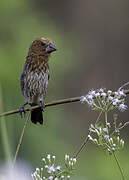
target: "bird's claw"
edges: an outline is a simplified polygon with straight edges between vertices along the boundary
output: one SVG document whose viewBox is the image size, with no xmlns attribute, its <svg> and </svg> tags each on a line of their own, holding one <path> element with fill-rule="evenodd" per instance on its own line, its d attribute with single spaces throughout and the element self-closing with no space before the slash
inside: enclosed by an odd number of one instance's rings
<svg viewBox="0 0 129 180">
<path fill-rule="evenodd" d="M 45 103 L 41 101 L 40 101 L 41 108 L 44 113 Z"/>
<path fill-rule="evenodd" d="M 20 107 L 19 110 L 19 112 L 22 119 L 23 117 L 22 113 L 23 114 L 24 112 L 24 118 L 26 113 L 25 105 L 29 104 L 27 103 L 26 103 Z"/>
</svg>

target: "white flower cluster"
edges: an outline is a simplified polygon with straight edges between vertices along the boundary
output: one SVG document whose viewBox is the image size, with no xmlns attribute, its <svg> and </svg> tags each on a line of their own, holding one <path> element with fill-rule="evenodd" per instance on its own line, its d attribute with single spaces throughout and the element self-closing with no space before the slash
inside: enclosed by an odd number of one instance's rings
<svg viewBox="0 0 129 180">
<path fill-rule="evenodd" d="M 69 155 L 66 154 L 65 157 L 65 166 L 71 171 L 72 169 L 73 171 L 76 163 L 76 158 L 70 158 Z"/>
<path fill-rule="evenodd" d="M 125 101 L 126 93 L 125 95 L 124 90 L 120 90 L 113 92 L 111 90 L 107 90 L 103 88 L 99 88 L 101 89 L 94 90 L 90 90 L 88 94 L 84 96 L 82 96 L 80 101 L 82 102 L 80 103 L 88 103 L 88 105 L 92 107 L 95 110 L 101 110 L 105 111 L 106 110 L 107 112 L 115 108 L 116 108 L 123 112 L 124 111 L 127 109 L 127 105 L 125 105 Z"/>
<path fill-rule="evenodd" d="M 110 123 L 107 123 L 106 127 L 102 127 L 100 124 L 100 126 L 98 125 L 94 126 L 92 123 L 89 129 L 90 133 L 88 136 L 89 140 L 91 140 L 91 141 L 99 146 L 103 147 L 103 149 L 108 151 L 109 153 L 110 154 L 111 154 L 117 150 L 119 150 L 119 149 L 124 147 L 124 141 L 121 139 L 120 139 L 119 135 L 114 135 L 114 132 L 117 130 L 113 130 L 115 131 L 113 132 L 110 131 L 111 127 Z M 92 135 L 91 137 L 91 133 L 96 134 L 96 138 L 95 139 Z"/>
<path fill-rule="evenodd" d="M 51 156 L 49 153 L 46 158 L 42 158 L 42 161 L 44 165 L 44 167 L 39 169 L 40 168 L 36 168 L 35 172 L 32 175 L 32 179 L 35 180 L 69 180 L 70 178 L 71 171 L 74 169 L 76 162 L 76 158 L 70 158 L 69 155 L 65 155 L 65 168 L 60 167 L 62 166 L 57 165 L 56 167 L 55 162 L 56 157 L 55 156 Z M 46 176 L 44 175 L 45 173 L 46 175 Z"/>
</svg>

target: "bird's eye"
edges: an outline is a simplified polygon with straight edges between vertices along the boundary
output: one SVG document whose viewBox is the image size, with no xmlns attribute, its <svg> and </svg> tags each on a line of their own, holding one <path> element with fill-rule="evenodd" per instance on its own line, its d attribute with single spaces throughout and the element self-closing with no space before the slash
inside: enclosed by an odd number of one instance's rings
<svg viewBox="0 0 129 180">
<path fill-rule="evenodd" d="M 41 43 L 41 44 L 44 48 L 46 45 L 46 43 L 42 42 Z"/>
</svg>

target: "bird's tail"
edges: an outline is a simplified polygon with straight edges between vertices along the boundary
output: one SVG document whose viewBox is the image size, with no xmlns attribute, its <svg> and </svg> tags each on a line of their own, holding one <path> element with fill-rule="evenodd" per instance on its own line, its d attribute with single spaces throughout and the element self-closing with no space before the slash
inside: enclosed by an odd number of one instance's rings
<svg viewBox="0 0 129 180">
<path fill-rule="evenodd" d="M 31 111 L 31 120 L 35 125 L 38 121 L 40 124 L 43 124 L 43 120 L 42 109 L 40 107 Z"/>
</svg>

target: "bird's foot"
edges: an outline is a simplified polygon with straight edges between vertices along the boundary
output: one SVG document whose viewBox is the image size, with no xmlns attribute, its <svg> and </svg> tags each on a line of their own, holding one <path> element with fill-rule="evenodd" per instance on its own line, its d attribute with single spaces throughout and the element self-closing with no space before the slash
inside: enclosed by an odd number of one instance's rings
<svg viewBox="0 0 129 180">
<path fill-rule="evenodd" d="M 23 115 L 22 116 L 23 112 L 25 117 L 26 112 L 25 107 L 28 103 L 27 101 L 26 103 L 22 105 L 19 109 L 19 112 L 22 119 Z"/>
<path fill-rule="evenodd" d="M 40 101 L 41 108 L 44 113 L 45 103 L 42 101 Z"/>
</svg>

